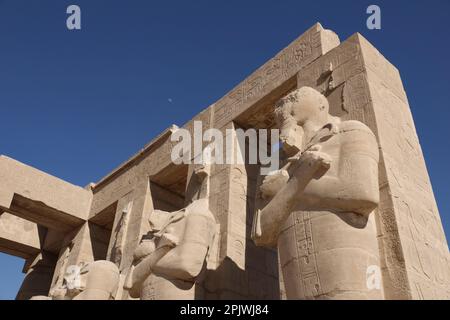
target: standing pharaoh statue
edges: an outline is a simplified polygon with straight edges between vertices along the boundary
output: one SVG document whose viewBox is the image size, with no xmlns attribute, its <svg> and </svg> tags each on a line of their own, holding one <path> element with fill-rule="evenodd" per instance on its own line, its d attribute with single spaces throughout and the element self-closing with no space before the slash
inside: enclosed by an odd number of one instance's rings
<svg viewBox="0 0 450 320">
<path fill-rule="evenodd" d="M 383 294 L 379 284 L 369 281 L 370 270 L 379 270 L 379 255 L 375 220 L 373 212 L 378 207 L 379 197 L 378 170 L 379 153 L 377 141 L 372 131 L 363 123 L 356 121 L 343 121 L 329 114 L 329 104 L 326 97 L 310 87 L 301 87 L 280 100 L 275 109 L 283 149 L 287 157 L 283 168 L 265 177 L 260 188 L 260 197 L 264 204 L 256 213 L 253 224 L 252 237 L 257 246 L 278 247 L 281 267 L 288 299 L 383 299 Z"/>
<path fill-rule="evenodd" d="M 134 265 L 128 277 L 126 286 L 131 297 L 143 300 L 174 300 L 183 299 L 190 300 L 195 298 L 195 285 L 197 278 L 204 269 L 206 264 L 206 260 L 214 239 L 216 228 L 215 218 L 210 210 L 208 198 L 209 192 L 209 167 L 202 166 L 195 171 L 191 179 L 195 179 L 197 184 L 194 200 L 184 209 L 174 212 L 155 210 L 150 214 L 149 223 L 150 231 L 142 239 L 134 254 Z"/>
</svg>

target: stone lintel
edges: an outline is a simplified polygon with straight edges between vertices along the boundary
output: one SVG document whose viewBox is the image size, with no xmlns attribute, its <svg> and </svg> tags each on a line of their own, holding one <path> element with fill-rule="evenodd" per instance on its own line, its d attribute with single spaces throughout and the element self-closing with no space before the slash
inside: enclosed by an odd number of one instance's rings
<svg viewBox="0 0 450 320">
<path fill-rule="evenodd" d="M 87 219 L 89 212 L 92 199 L 92 192 L 69 183 L 5 156 L 0 156 L 0 210 L 8 212 L 41 225 L 63 231 L 68 231 L 81 224 Z"/>
<path fill-rule="evenodd" d="M 31 256 L 38 254 L 41 250 L 42 243 L 45 235 L 45 231 L 41 229 L 34 223 L 15 216 L 8 213 L 5 213 L 0 216 L 0 251 L 9 254 L 27 259 Z"/>
</svg>

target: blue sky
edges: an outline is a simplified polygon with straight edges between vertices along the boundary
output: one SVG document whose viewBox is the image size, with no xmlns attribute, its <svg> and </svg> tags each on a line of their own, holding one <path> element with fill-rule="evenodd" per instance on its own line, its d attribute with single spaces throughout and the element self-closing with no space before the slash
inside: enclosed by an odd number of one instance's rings
<svg viewBox="0 0 450 320">
<path fill-rule="evenodd" d="M 400 70 L 408 96 L 446 232 L 450 234 L 448 148 L 450 49 L 449 36 L 450 0 L 408 1 L 336 1 L 198 0 L 194 1 L 94 0 L 42 0 L 38 1 L 0 0 L 0 107 L 2 119 L 0 129 L 0 154 L 4 154 L 71 182 L 82 186 L 98 180 L 133 154 L 156 135 L 173 123 L 180 125 L 211 104 L 316 22 L 335 31 L 342 40 L 359 31 L 382 52 Z M 0 299 L 13 299 L 20 285 L 23 261 L 0 254 Z M 82 12 L 82 31 L 68 31 L 66 27 L 66 7 L 71 4 L 80 5 Z M 366 28 L 366 8 L 371 4 L 378 4 L 382 11 L 382 29 L 371 31 Z"/>
</svg>

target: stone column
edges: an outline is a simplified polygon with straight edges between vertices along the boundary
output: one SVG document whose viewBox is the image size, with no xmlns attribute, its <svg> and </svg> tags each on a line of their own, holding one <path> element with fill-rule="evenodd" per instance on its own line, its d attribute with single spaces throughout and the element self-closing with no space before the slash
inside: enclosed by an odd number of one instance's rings
<svg viewBox="0 0 450 320">
<path fill-rule="evenodd" d="M 41 253 L 27 261 L 26 268 L 26 276 L 16 297 L 16 300 L 28 300 L 34 296 L 48 296 L 55 268 L 57 257 L 47 252 L 41 252 Z"/>
</svg>

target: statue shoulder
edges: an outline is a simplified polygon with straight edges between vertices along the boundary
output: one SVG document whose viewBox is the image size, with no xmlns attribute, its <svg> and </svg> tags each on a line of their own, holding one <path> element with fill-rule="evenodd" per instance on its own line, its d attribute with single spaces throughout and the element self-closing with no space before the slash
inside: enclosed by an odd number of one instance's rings
<svg viewBox="0 0 450 320">
<path fill-rule="evenodd" d="M 373 159 L 377 162 L 379 161 L 379 152 L 377 140 L 375 135 L 369 127 L 361 122 L 351 120 L 353 121 L 346 121 L 341 123 L 339 130 L 341 137 L 341 142 L 342 142 L 347 154 L 360 155 L 364 155 L 368 156 Z"/>
<path fill-rule="evenodd" d="M 209 220 L 215 221 L 215 220 L 214 216 L 209 207 L 209 200 L 207 199 L 200 199 L 193 201 L 186 209 L 187 215 L 190 216 L 194 215 L 199 216 L 203 216 Z"/>
<path fill-rule="evenodd" d="M 339 124 L 339 133 L 343 133 L 352 132 L 356 133 L 361 132 L 366 133 L 374 137 L 375 137 L 374 133 L 373 132 L 368 126 L 361 122 L 356 120 L 349 120 L 343 122 Z"/>
</svg>

